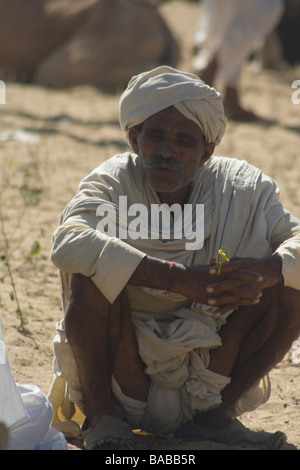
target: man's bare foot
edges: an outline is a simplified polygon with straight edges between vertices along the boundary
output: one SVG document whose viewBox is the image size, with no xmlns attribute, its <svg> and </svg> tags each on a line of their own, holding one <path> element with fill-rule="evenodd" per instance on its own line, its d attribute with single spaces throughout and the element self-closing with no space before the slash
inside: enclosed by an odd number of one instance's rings
<svg viewBox="0 0 300 470">
<path fill-rule="evenodd" d="M 109 410 L 103 413 L 98 413 L 88 417 L 82 427 L 83 435 L 83 442 L 85 450 L 129 450 L 134 448 L 134 439 L 131 427 L 127 424 L 121 405 L 113 398 Z"/>
<path fill-rule="evenodd" d="M 93 422 L 93 427 L 88 427 L 84 435 L 83 443 L 86 450 L 132 450 L 134 447 L 134 437 L 130 426 L 123 420 L 114 416 L 103 415 L 98 421 L 97 423 Z"/>
</svg>

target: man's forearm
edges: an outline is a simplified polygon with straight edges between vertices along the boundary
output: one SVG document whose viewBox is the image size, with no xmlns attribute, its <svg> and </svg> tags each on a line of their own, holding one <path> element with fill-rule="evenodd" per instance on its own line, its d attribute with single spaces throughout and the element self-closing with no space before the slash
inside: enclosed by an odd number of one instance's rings
<svg viewBox="0 0 300 470">
<path fill-rule="evenodd" d="M 186 267 L 179 263 L 174 263 L 167 261 L 158 259 L 148 256 L 146 256 L 140 263 L 131 277 L 128 283 L 144 287 L 148 287 L 163 290 L 169 290 L 176 293 L 180 293 L 180 286 L 183 286 L 184 282 L 184 276 L 186 272 Z"/>
</svg>

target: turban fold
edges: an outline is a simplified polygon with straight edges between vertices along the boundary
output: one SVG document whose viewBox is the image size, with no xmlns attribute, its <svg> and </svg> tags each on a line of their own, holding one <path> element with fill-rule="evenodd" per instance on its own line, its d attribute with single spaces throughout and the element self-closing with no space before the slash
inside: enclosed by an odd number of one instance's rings
<svg viewBox="0 0 300 470">
<path fill-rule="evenodd" d="M 226 120 L 221 95 L 213 88 L 206 84 L 197 76 L 193 74 L 180 71 L 168 66 L 161 66 L 149 71 L 145 72 L 131 78 L 126 89 L 121 96 L 119 107 L 121 128 L 126 131 L 130 128 L 142 123 L 151 116 L 171 106 L 173 106 L 186 117 L 196 123 L 202 131 L 205 137 L 207 143 L 220 143 L 226 128 Z"/>
</svg>

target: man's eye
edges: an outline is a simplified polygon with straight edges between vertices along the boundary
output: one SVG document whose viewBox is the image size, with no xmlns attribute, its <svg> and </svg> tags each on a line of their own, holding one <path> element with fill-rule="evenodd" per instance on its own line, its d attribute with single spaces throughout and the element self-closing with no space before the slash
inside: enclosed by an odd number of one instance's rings
<svg viewBox="0 0 300 470">
<path fill-rule="evenodd" d="M 189 146 L 189 147 L 193 145 L 193 142 L 190 140 L 182 138 L 183 139 L 178 139 L 178 144 L 181 145 L 185 146 Z"/>
<path fill-rule="evenodd" d="M 163 135 L 158 133 L 152 133 L 150 134 L 150 138 L 151 138 L 155 140 L 161 140 L 163 139 Z"/>
</svg>

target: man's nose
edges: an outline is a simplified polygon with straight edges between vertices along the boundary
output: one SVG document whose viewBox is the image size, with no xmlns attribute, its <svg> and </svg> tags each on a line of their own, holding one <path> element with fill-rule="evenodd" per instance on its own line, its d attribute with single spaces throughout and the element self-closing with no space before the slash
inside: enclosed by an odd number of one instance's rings
<svg viewBox="0 0 300 470">
<path fill-rule="evenodd" d="M 165 140 L 162 144 L 160 151 L 160 153 L 163 158 L 172 158 L 176 157 L 176 151 L 175 146 L 173 142 L 169 140 Z"/>
</svg>

